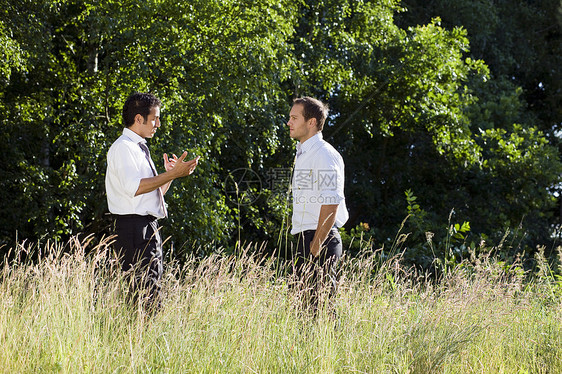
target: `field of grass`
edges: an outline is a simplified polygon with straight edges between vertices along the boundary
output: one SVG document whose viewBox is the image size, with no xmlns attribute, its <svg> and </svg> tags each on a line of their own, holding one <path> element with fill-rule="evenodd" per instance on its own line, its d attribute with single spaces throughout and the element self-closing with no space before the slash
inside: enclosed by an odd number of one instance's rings
<svg viewBox="0 0 562 374">
<path fill-rule="evenodd" d="M 180 265 L 168 263 L 163 286 L 165 296 L 162 310 L 153 316 L 147 316 L 142 309 L 127 304 L 123 299 L 127 288 L 108 250 L 107 241 L 90 248 L 87 241 L 74 239 L 63 245 L 50 244 L 43 247 L 40 262 L 6 261 L 0 272 L 0 373 L 324 373 L 562 373 L 562 311 L 560 286 L 548 277 L 536 277 L 531 282 L 524 273 L 486 256 L 475 258 L 433 280 L 402 267 L 396 259 L 381 263 L 376 253 L 361 259 L 344 260 L 339 291 L 333 300 L 337 318 L 323 308 L 315 319 L 299 308 L 299 295 L 288 285 L 292 280 L 280 272 L 274 260 L 258 261 L 250 245 L 238 256 L 214 256 Z"/>
</svg>

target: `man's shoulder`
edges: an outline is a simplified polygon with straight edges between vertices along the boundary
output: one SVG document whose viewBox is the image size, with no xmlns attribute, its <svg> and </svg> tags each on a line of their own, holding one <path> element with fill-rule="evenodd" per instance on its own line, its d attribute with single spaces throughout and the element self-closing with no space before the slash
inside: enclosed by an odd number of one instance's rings
<svg viewBox="0 0 562 374">
<path fill-rule="evenodd" d="M 108 155 L 124 152 L 130 152 L 137 146 L 131 139 L 124 135 L 121 135 L 120 137 L 116 139 L 110 147 L 108 153 Z"/>
<path fill-rule="evenodd" d="M 341 159 L 341 155 L 331 144 L 324 140 L 321 140 L 318 147 L 318 151 L 321 152 L 326 155 L 337 159 Z"/>
<path fill-rule="evenodd" d="M 333 151 L 337 152 L 337 151 L 330 143 L 323 139 L 319 142 L 319 143 L 321 147 L 322 147 L 331 151 Z"/>
<path fill-rule="evenodd" d="M 339 168 L 343 167 L 343 159 L 339 152 L 330 144 L 322 140 L 323 141 L 318 142 L 311 151 L 309 158 L 311 164 L 306 164 L 314 169 L 328 169 Z"/>
<path fill-rule="evenodd" d="M 117 138 L 112 145 L 113 148 L 113 146 L 118 147 L 122 146 L 129 147 L 136 146 L 136 143 L 126 135 L 123 134 Z"/>
</svg>

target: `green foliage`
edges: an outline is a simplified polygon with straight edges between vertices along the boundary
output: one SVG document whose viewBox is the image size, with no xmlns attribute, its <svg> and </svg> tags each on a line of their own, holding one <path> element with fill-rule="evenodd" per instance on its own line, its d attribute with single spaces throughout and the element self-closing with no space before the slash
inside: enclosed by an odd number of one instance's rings
<svg viewBox="0 0 562 374">
<path fill-rule="evenodd" d="M 105 172 L 105 153 L 121 131 L 120 112 L 124 99 L 134 90 L 153 91 L 163 100 L 163 125 L 153 145 L 153 154 L 189 152 L 191 156 L 202 156 L 201 165 L 194 177 L 175 183 L 167 197 L 171 213 L 168 232 L 179 245 L 192 240 L 223 241 L 234 225 L 232 208 L 226 205 L 222 183 L 232 167 L 261 163 L 278 148 L 278 120 L 270 114 L 285 108 L 279 82 L 286 77 L 290 62 L 286 40 L 291 34 L 292 3 L 201 1 L 186 6 L 169 1 L 157 2 L 115 2 L 61 1 L 56 3 L 40 3 L 28 9 L 23 4 L 6 6 L 5 11 L 14 21 L 12 33 L 20 32 L 16 39 L 30 55 L 26 71 L 12 78 L 7 90 L 13 94 L 5 100 L 7 114 L 4 129 L 12 148 L 4 152 L 6 168 L 4 172 L 19 178 L 2 178 L 7 223 L 4 227 L 4 238 L 12 236 L 15 228 L 20 231 L 20 237 L 64 236 L 83 230 L 92 222 L 94 231 L 106 227 L 103 180 Z M 26 29 L 22 23 L 29 17 L 37 22 Z M 34 48 L 38 39 L 45 48 L 40 51 Z"/>
<path fill-rule="evenodd" d="M 342 240 L 342 244 L 348 256 L 353 257 L 360 255 L 364 255 L 365 252 L 373 252 L 376 250 L 379 243 L 375 242 L 375 231 L 366 223 L 363 222 L 348 231 L 344 229 L 340 229 L 340 235 Z"/>
<path fill-rule="evenodd" d="M 0 81 L 2 85 L 6 84 L 9 81 L 12 71 L 18 71 L 25 67 L 25 55 L 23 51 L 16 40 L 14 40 L 12 36 L 8 34 L 4 21 L 0 21 L 0 42 L 3 47 L 0 53 Z"/>
<path fill-rule="evenodd" d="M 560 171 L 556 136 L 560 121 L 556 77 L 559 58 L 560 23 L 554 22 L 554 0 L 540 4 L 520 2 L 512 15 L 507 2 L 463 1 L 450 7 L 443 1 L 428 2 L 387 0 L 325 0 L 313 2 L 280 0 L 196 0 L 185 4 L 166 0 L 139 2 L 74 0 L 9 2 L 1 0 L 0 42 L 5 46 L 0 67 L 0 108 L 5 112 L 0 124 L 4 140 L 0 154 L 0 241 L 12 244 L 16 235 L 33 240 L 50 237 L 61 238 L 80 232 L 110 233 L 104 187 L 106 151 L 121 132 L 120 113 L 123 102 L 132 91 L 151 91 L 163 100 L 162 125 L 150 148 L 158 166 L 163 152 L 201 156 L 200 165 L 191 177 L 174 182 L 167 196 L 171 214 L 163 229 L 178 256 L 186 256 L 197 242 L 210 251 L 224 244 L 232 248 L 237 240 L 266 241 L 273 246 L 286 246 L 290 205 L 286 191 L 268 183 L 272 170 L 291 168 L 294 150 L 284 126 L 292 96 L 312 95 L 329 102 L 332 110 L 324 131 L 325 138 L 341 152 L 346 162 L 346 194 L 351 217 L 345 231 L 353 253 L 361 252 L 351 238 L 364 235 L 369 242 L 391 243 L 402 220 L 411 215 L 405 226 L 420 252 L 412 255 L 411 262 L 430 263 L 435 256 L 446 256 L 446 249 L 429 245 L 424 233 L 435 232 L 437 243 L 453 243 L 468 232 L 462 222 L 470 222 L 470 235 L 498 242 L 507 230 L 521 226 L 524 240 L 508 250 L 515 252 L 549 241 L 558 216 L 555 207 Z M 225 189 L 232 171 L 242 168 L 254 170 L 263 183 L 251 205 L 230 199 Z M 459 227 L 450 222 L 442 223 L 453 208 Z M 419 200 L 411 192 L 404 201 L 405 190 L 415 190 Z M 534 16 L 538 23 L 527 31 Z"/>
<path fill-rule="evenodd" d="M 490 76 L 487 80 L 471 79 L 470 85 L 478 101 L 469 106 L 467 113 L 478 144 L 483 150 L 483 169 L 469 171 L 470 183 L 486 187 L 471 186 L 464 196 L 474 214 L 470 219 L 476 231 L 493 233 L 490 227 L 496 227 L 496 238 L 502 235 L 497 232 L 521 225 L 525 232 L 527 244 L 545 243 L 549 241 L 553 226 L 559 224 L 558 204 L 560 167 L 558 162 L 551 162 L 559 159 L 559 129 L 562 118 L 560 80 L 562 24 L 557 16 L 562 8 L 558 0 L 536 2 L 480 1 L 457 1 L 453 3 L 440 0 L 428 2 L 414 0 L 408 2 L 409 12 L 402 13 L 399 22 L 402 26 L 423 24 L 436 16 L 440 17 L 445 28 L 450 29 L 461 26 L 467 30 L 471 46 L 469 54 L 472 59 L 483 59 L 489 67 Z M 485 140 L 490 134 L 487 130 L 505 137 L 497 149 L 495 142 Z M 481 226 L 485 222 L 488 229 Z"/>
<path fill-rule="evenodd" d="M 475 240 L 468 241 L 471 230 L 470 222 L 455 223 L 451 221 L 456 211 L 451 211 L 447 222 L 432 218 L 426 211 L 422 209 L 417 201 L 418 199 L 410 189 L 405 192 L 408 216 L 404 225 L 403 232 L 410 233 L 400 244 L 402 255 L 406 263 L 419 266 L 425 270 L 434 271 L 446 271 L 450 267 L 460 263 L 468 256 L 470 249 L 475 250 L 476 246 Z"/>
</svg>

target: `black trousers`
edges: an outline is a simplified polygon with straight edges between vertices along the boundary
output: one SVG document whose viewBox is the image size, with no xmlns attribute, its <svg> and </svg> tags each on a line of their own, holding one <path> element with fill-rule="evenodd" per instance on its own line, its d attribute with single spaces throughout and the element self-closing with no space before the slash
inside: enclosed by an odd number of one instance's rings
<svg viewBox="0 0 562 374">
<path fill-rule="evenodd" d="M 128 273 L 134 302 L 138 300 L 138 296 L 142 293 L 146 298 L 147 306 L 157 306 L 160 302 L 160 291 L 161 287 L 160 283 L 163 272 L 162 240 L 159 231 L 158 223 L 156 218 L 151 216 L 133 215 L 115 215 L 115 232 L 117 236 L 115 244 L 115 248 L 120 258 L 122 270 Z"/>
<path fill-rule="evenodd" d="M 301 233 L 297 234 L 297 244 L 296 257 L 293 262 L 294 270 L 300 290 L 303 294 L 305 306 L 311 308 L 314 314 L 317 313 L 320 293 L 323 290 L 328 290 L 328 296 L 331 297 L 336 293 L 339 276 L 337 267 L 338 261 L 342 255 L 342 243 L 338 228 L 332 228 L 322 246 L 318 257 L 314 257 L 310 252 L 310 246 L 315 234 L 315 230 L 308 230 Z"/>
</svg>

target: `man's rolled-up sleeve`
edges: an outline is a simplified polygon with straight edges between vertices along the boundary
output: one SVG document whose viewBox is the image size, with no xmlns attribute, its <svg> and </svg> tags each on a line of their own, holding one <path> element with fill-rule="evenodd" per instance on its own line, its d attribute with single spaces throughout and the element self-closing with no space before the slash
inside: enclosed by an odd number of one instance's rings
<svg viewBox="0 0 562 374">
<path fill-rule="evenodd" d="M 114 164 L 114 168 L 119 185 L 123 193 L 131 197 L 134 197 L 139 187 L 141 179 L 137 176 L 140 175 L 139 167 L 141 165 L 136 161 L 136 157 L 132 152 L 130 148 L 125 145 L 121 145 L 115 149 L 115 156 L 112 161 Z"/>
<path fill-rule="evenodd" d="M 344 179 L 343 172 L 343 168 L 338 159 L 334 157 L 326 157 L 318 161 L 318 166 L 316 178 L 317 186 L 318 198 L 323 201 L 318 201 L 324 205 L 338 204 L 344 200 L 343 187 Z"/>
</svg>

